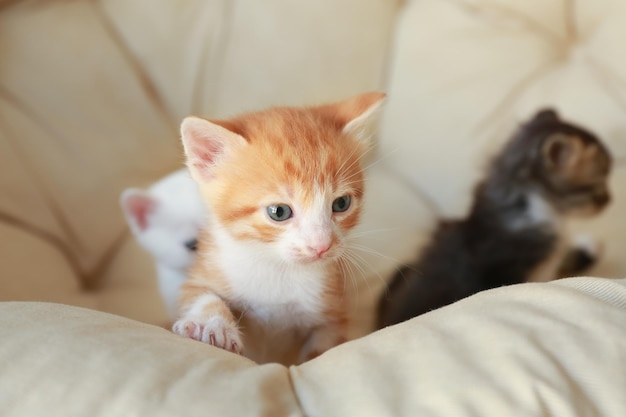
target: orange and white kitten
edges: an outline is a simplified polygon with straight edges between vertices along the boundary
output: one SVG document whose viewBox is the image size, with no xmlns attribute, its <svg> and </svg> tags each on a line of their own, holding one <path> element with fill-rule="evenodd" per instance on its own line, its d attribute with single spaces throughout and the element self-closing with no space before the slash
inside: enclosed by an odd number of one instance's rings
<svg viewBox="0 0 626 417">
<path fill-rule="evenodd" d="M 212 216 L 206 229 L 200 235 L 197 260 L 190 272 L 189 280 L 181 287 L 180 317 L 172 327 L 175 333 L 244 355 L 258 362 L 301 363 L 346 340 L 348 307 L 345 277 L 348 262 L 343 256 L 347 234 L 358 224 L 364 190 L 364 181 L 361 162 L 370 145 L 369 140 L 385 95 L 376 91 L 333 104 L 307 108 L 279 107 L 222 121 L 209 121 L 194 117 L 187 117 L 180 127 L 188 167 Z"/>
</svg>

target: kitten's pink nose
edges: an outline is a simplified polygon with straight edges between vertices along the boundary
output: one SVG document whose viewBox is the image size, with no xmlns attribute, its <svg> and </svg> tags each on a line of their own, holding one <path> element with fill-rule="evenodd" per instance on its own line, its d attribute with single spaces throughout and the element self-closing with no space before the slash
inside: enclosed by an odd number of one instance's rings
<svg viewBox="0 0 626 417">
<path fill-rule="evenodd" d="M 318 258 L 321 257 L 330 249 L 332 242 L 328 241 L 324 241 L 322 242 L 318 242 L 314 244 L 308 246 L 309 249 L 316 254 Z"/>
</svg>

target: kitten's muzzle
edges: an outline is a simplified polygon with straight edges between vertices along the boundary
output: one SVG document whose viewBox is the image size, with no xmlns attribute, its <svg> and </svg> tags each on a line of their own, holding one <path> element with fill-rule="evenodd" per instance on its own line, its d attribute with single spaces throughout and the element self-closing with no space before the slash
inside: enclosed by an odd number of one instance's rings
<svg viewBox="0 0 626 417">
<path fill-rule="evenodd" d="M 316 255 L 318 259 L 323 257 L 324 254 L 328 252 L 332 245 L 332 241 L 324 241 L 322 242 L 318 242 L 312 245 L 307 246 L 307 250 L 311 253 Z"/>
</svg>

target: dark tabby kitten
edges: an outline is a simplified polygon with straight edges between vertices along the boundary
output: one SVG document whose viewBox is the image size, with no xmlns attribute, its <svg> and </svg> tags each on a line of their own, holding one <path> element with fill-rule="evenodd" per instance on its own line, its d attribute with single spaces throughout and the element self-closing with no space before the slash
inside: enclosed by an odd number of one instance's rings
<svg viewBox="0 0 626 417">
<path fill-rule="evenodd" d="M 486 177 L 475 189 L 472 208 L 464 220 L 442 222 L 416 264 L 405 267 L 398 272 L 381 298 L 379 308 L 379 327 L 395 324 L 489 288 L 529 281 L 545 281 L 577 273 L 594 262 L 593 255 L 583 248 L 573 250 L 566 242 L 563 224 L 566 217 L 596 214 L 607 205 L 610 198 L 606 184 L 611 164 L 610 154 L 600 141 L 590 132 L 561 120 L 554 110 L 543 110 L 519 129 L 492 162 Z"/>
</svg>

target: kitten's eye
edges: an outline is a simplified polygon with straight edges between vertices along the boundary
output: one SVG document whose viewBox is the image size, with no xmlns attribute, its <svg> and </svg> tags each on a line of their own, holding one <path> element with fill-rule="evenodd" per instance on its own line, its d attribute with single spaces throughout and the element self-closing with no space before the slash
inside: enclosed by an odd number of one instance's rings
<svg viewBox="0 0 626 417">
<path fill-rule="evenodd" d="M 349 195 L 345 195 L 334 200 L 332 206 L 332 211 L 335 212 L 344 212 L 350 207 L 351 199 Z"/>
<path fill-rule="evenodd" d="M 197 249 L 197 239 L 192 239 L 185 242 L 184 245 L 189 251 L 196 251 Z"/>
<path fill-rule="evenodd" d="M 267 212 L 270 218 L 273 220 L 280 222 L 284 221 L 292 217 L 292 212 L 291 208 L 287 205 L 283 204 L 279 204 L 277 205 L 272 205 L 267 208 Z"/>
</svg>

